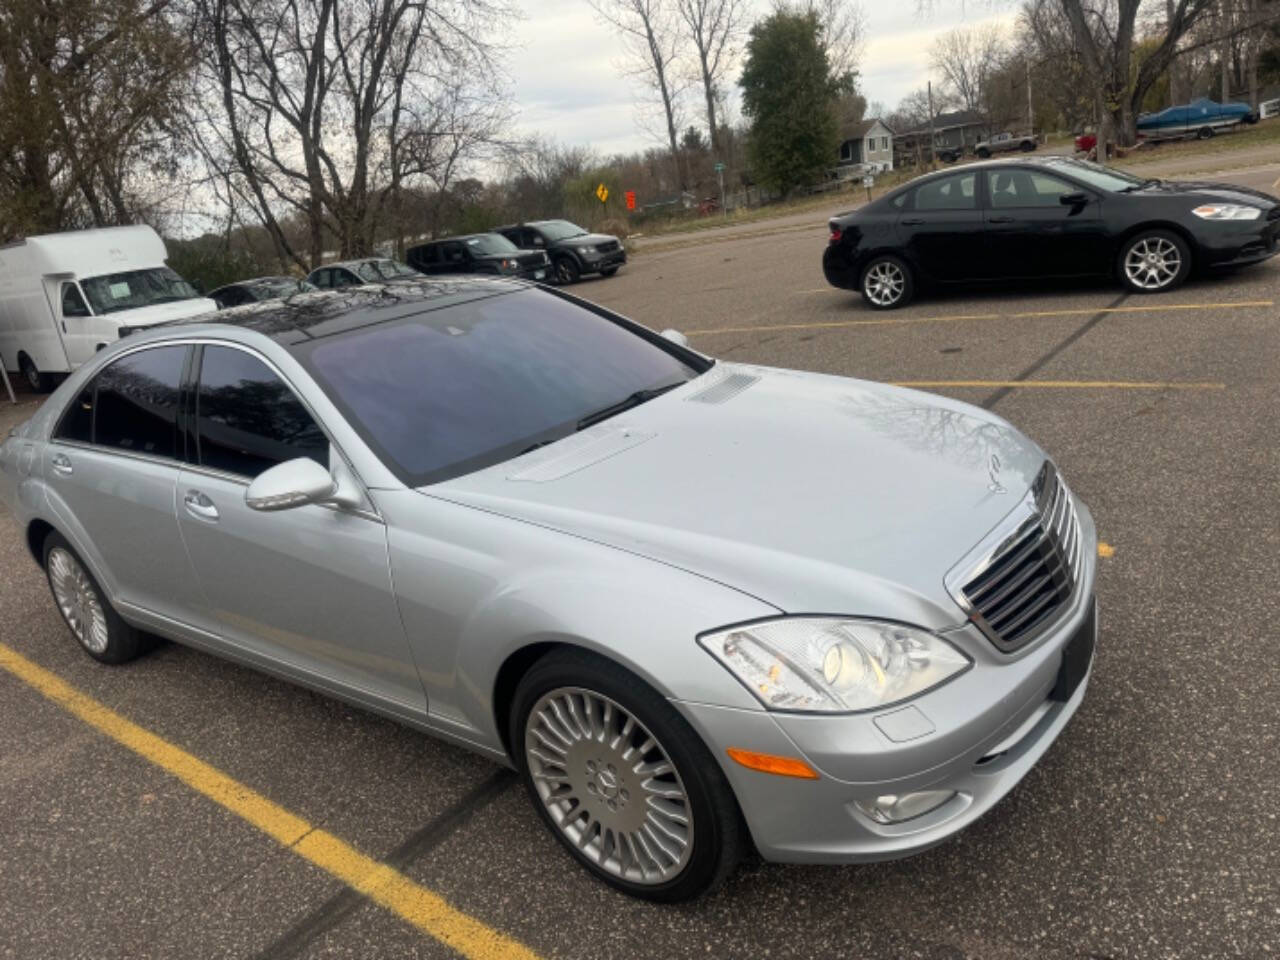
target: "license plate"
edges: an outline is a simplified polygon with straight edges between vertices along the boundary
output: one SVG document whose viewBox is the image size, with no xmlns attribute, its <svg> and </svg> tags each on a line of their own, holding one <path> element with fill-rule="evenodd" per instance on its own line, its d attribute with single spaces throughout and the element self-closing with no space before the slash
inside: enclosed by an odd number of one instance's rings
<svg viewBox="0 0 1280 960">
<path fill-rule="evenodd" d="M 534 276 L 536 280 L 541 280 L 545 278 L 546 272 L 545 270 L 539 270 L 535 272 Z"/>
<path fill-rule="evenodd" d="M 1069 700 L 1088 671 L 1092 660 L 1096 641 L 1097 627 L 1097 616 L 1096 599 L 1091 604 L 1089 613 L 1063 651 L 1063 657 L 1056 684 L 1050 694 L 1050 700 L 1065 701 Z"/>
</svg>

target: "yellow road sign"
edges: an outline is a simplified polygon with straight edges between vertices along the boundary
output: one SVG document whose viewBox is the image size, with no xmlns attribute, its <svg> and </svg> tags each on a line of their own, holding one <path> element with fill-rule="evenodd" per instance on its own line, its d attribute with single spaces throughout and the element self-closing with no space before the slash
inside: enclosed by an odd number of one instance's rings
<svg viewBox="0 0 1280 960">
<path fill-rule="evenodd" d="M 606 202 L 609 195 L 609 191 L 605 184 L 600 183 L 596 189 L 595 194 L 602 204 Z"/>
</svg>

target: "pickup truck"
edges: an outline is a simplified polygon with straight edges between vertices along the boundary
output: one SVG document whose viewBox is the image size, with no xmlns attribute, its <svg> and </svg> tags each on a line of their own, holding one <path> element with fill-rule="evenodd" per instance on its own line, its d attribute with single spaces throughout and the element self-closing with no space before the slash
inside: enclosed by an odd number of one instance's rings
<svg viewBox="0 0 1280 960">
<path fill-rule="evenodd" d="M 995 153 L 1015 151 L 1029 152 L 1035 150 L 1037 145 L 1035 137 L 1031 135 L 1017 136 L 1005 131 L 985 141 L 981 141 L 975 144 L 974 151 L 979 158 L 986 158 Z"/>
</svg>

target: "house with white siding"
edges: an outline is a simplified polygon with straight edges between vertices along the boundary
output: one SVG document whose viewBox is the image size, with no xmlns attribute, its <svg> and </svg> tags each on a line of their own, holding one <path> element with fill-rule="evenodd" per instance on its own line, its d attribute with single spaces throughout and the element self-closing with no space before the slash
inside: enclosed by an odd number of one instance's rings
<svg viewBox="0 0 1280 960">
<path fill-rule="evenodd" d="M 893 131 L 877 117 L 863 121 L 843 131 L 839 152 L 838 167 L 860 164 L 873 165 L 882 170 L 893 170 Z"/>
</svg>

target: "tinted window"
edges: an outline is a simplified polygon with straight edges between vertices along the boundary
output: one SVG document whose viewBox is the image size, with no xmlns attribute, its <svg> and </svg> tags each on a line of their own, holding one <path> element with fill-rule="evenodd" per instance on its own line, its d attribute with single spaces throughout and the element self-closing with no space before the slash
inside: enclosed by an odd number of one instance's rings
<svg viewBox="0 0 1280 960">
<path fill-rule="evenodd" d="M 446 262 L 453 263 L 457 263 L 463 261 L 465 257 L 462 244 L 458 242 L 448 242 L 443 245 L 443 255 Z"/>
<path fill-rule="evenodd" d="M 923 184 L 915 190 L 915 210 L 977 209 L 976 187 L 976 176 L 972 173 L 943 177 Z"/>
<path fill-rule="evenodd" d="M 579 419 L 618 402 L 636 391 L 683 382 L 698 372 L 663 349 L 618 324 L 548 293 L 530 290 L 470 302 L 324 339 L 300 347 L 300 355 L 322 386 L 394 472 L 411 485 L 436 482 L 512 458 L 535 444 L 573 433 Z"/>
<path fill-rule="evenodd" d="M 201 465 L 251 478 L 276 464 L 300 457 L 309 457 L 327 467 L 329 446 L 327 438 L 295 394 L 262 360 L 241 350 L 208 345 L 204 348 L 197 399 L 198 448 Z"/>
<path fill-rule="evenodd" d="M 415 261 L 426 264 L 433 264 L 438 262 L 439 258 L 439 246 L 435 244 L 430 244 L 411 249 L 408 253 L 411 262 Z"/>
<path fill-rule="evenodd" d="M 321 269 L 311 275 L 311 281 L 317 288 L 324 289 L 330 288 L 332 282 L 331 277 L 332 271 L 328 269 Z"/>
<path fill-rule="evenodd" d="M 171 346 L 138 351 L 111 363 L 95 379 L 93 442 L 101 446 L 162 457 L 176 457 L 176 425 L 179 408 L 179 388 L 187 347 Z"/>
<path fill-rule="evenodd" d="M 483 254 L 496 255 L 517 253 L 517 248 L 506 238 L 498 234 L 485 234 L 465 239 L 465 243 L 472 251 Z"/>
<path fill-rule="evenodd" d="M 94 399 L 94 383 L 92 382 L 87 386 L 64 412 L 55 434 L 56 438 L 87 443 L 92 443 L 92 434 Z"/>
<path fill-rule="evenodd" d="M 1013 169 L 987 172 L 991 207 L 1060 207 L 1059 196 L 1078 191 L 1078 187 L 1057 178 L 1033 171 Z"/>
<path fill-rule="evenodd" d="M 91 315 L 89 310 L 78 288 L 72 283 L 64 283 L 62 289 L 62 316 L 67 317 L 85 317 Z"/>
</svg>

